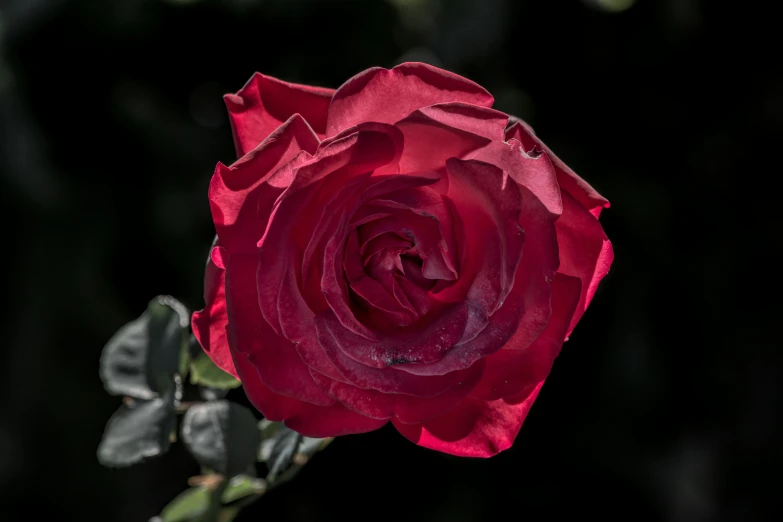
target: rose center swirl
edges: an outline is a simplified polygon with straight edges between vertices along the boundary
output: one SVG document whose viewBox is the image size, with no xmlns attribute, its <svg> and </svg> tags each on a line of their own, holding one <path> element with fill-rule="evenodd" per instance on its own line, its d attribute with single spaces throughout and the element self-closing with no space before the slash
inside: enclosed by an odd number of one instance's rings
<svg viewBox="0 0 783 522">
<path fill-rule="evenodd" d="M 444 235 L 448 236 L 452 216 L 439 195 L 429 188 L 416 188 L 367 202 L 356 213 L 362 217 L 361 224 L 350 230 L 346 241 L 343 267 L 348 289 L 350 306 L 356 317 L 364 324 L 385 332 L 394 332 L 425 321 L 434 304 L 433 293 L 457 280 L 453 247 Z"/>
</svg>

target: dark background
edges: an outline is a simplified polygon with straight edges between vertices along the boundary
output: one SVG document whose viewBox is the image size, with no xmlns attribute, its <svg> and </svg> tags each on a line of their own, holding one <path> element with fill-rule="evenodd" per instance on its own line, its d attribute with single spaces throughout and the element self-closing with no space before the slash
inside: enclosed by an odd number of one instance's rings
<svg viewBox="0 0 783 522">
<path fill-rule="evenodd" d="M 366 67 L 416 59 L 444 67 L 478 81 L 497 97 L 496 108 L 526 118 L 553 150 L 613 203 L 601 219 L 617 253 L 613 269 L 557 362 L 513 448 L 489 460 L 458 459 L 416 447 L 388 427 L 375 433 L 338 439 L 292 482 L 262 499 L 238 520 L 315 521 L 464 521 L 596 518 L 681 521 L 767 520 L 781 515 L 781 350 L 778 338 L 781 286 L 775 255 L 781 234 L 780 201 L 774 190 L 783 121 L 783 77 L 780 64 L 778 19 L 747 2 L 641 0 L 618 12 L 577 0 L 404 0 L 382 1 L 268 0 L 0 0 L 0 207 L 2 211 L 2 391 L 0 399 L 0 519 L 146 521 L 179 492 L 199 469 L 179 444 L 165 456 L 123 471 L 100 468 L 94 455 L 105 423 L 120 401 L 104 392 L 96 369 L 103 344 L 119 326 L 139 315 L 153 296 L 168 292 L 195 309 L 202 307 L 202 269 L 214 233 L 205 192 L 216 161 L 231 163 L 235 156 L 221 94 L 238 90 L 255 70 L 292 81 L 335 87 Z"/>
</svg>

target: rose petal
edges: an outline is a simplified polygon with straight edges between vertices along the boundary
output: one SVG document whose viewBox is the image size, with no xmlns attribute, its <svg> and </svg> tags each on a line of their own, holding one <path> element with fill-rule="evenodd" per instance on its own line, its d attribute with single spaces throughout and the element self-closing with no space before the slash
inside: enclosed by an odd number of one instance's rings
<svg viewBox="0 0 783 522">
<path fill-rule="evenodd" d="M 263 233 L 273 203 L 288 183 L 277 179 L 276 173 L 281 166 L 289 164 L 300 154 L 307 156 L 317 150 L 318 140 L 301 117 L 295 114 L 256 148 L 229 167 L 219 164 L 210 183 L 209 198 L 214 224 L 222 246 L 232 252 L 254 253 L 256 243 Z"/>
<path fill-rule="evenodd" d="M 344 261 L 345 276 L 352 290 L 369 305 L 385 312 L 395 324 L 401 327 L 410 325 L 414 319 L 384 286 L 365 272 L 359 252 L 359 242 L 357 233 L 353 230 L 348 237 Z"/>
<path fill-rule="evenodd" d="M 442 174 L 432 171 L 416 171 L 403 174 L 376 176 L 373 177 L 373 185 L 365 192 L 362 202 L 367 203 L 388 194 L 403 190 L 434 185 L 440 180 Z"/>
<path fill-rule="evenodd" d="M 385 419 L 373 419 L 351 411 L 341 404 L 337 403 L 333 406 L 323 407 L 305 404 L 293 415 L 285 420 L 285 426 L 307 437 L 319 438 L 332 437 L 370 432 L 382 427 L 389 421 Z"/>
<path fill-rule="evenodd" d="M 549 322 L 546 328 L 532 344 L 527 345 L 524 336 L 511 338 L 501 350 L 483 359 L 486 363 L 485 372 L 476 388 L 471 392 L 471 396 L 486 400 L 495 400 L 518 394 L 535 385 L 547 377 L 554 361 L 560 351 L 581 294 L 581 281 L 577 278 L 557 273 L 551 286 L 552 294 L 552 310 Z"/>
<path fill-rule="evenodd" d="M 485 317 L 490 315 L 501 305 L 511 288 L 526 238 L 519 225 L 522 208 L 522 199 L 519 187 L 507 178 L 498 167 L 480 162 L 451 159 L 446 163 L 450 181 L 448 197 L 453 201 L 462 224 L 464 259 L 460 261 L 462 273 L 461 278 L 455 285 L 439 294 L 439 298 L 446 300 L 456 300 L 467 299 L 476 309 L 481 310 Z M 466 335 L 475 337 L 478 332 L 469 328 Z"/>
<path fill-rule="evenodd" d="M 472 154 L 493 142 L 499 143 L 504 140 L 504 130 L 508 121 L 508 116 L 501 112 L 483 107 L 461 103 L 444 103 L 420 108 L 395 124 L 405 136 L 405 149 L 400 162 L 401 169 L 406 170 L 431 169 L 436 170 L 441 168 L 450 157 L 468 159 Z"/>
<path fill-rule="evenodd" d="M 463 335 L 467 318 L 467 312 L 464 304 L 453 304 L 443 309 L 431 323 L 421 326 L 417 325 L 400 329 L 398 334 L 391 333 L 377 340 L 368 339 L 352 332 L 345 328 L 337 328 L 329 323 L 329 329 L 338 348 L 346 355 L 360 364 L 374 368 L 385 368 L 392 365 L 412 363 L 426 363 L 440 360 L 445 352 L 452 348 Z"/>
<path fill-rule="evenodd" d="M 326 356 L 317 339 L 317 331 L 313 338 L 306 338 L 296 344 L 296 350 L 302 361 L 311 369 L 336 381 L 350 383 L 329 360 Z"/>
<path fill-rule="evenodd" d="M 521 142 L 525 151 L 529 152 L 536 147 L 547 154 L 554 166 L 557 174 L 557 180 L 562 189 L 573 197 L 594 216 L 598 219 L 602 208 L 609 208 L 609 202 L 584 180 L 566 165 L 534 134 L 529 126 L 520 122 L 516 122 L 508 127 L 505 134 L 507 141 L 512 138 Z"/>
<path fill-rule="evenodd" d="M 339 321 L 342 326 L 355 334 L 365 337 L 367 339 L 378 340 L 377 334 L 359 321 L 350 306 L 348 301 L 349 291 L 348 284 L 345 278 L 344 272 L 345 246 L 348 239 L 343 232 L 348 225 L 347 215 L 343 214 L 337 228 L 340 232 L 335 232 L 327 243 L 323 253 L 324 265 L 324 270 L 321 282 L 321 290 L 331 312 Z"/>
<path fill-rule="evenodd" d="M 550 283 L 554 277 L 559 264 L 557 239 L 554 220 L 555 218 L 533 194 L 524 187 L 520 187 L 522 203 L 519 221 L 524 228 L 525 246 L 511 290 L 504 299 L 502 306 L 489 317 L 478 310 L 472 310 L 476 324 L 483 327 L 474 338 L 457 345 L 440 360 L 429 364 L 410 364 L 393 367 L 398 370 L 419 375 L 439 375 L 470 366 L 474 361 L 498 352 L 512 336 L 516 346 L 524 347 L 533 342 L 548 325 L 551 313 L 550 301 L 551 297 Z"/>
<path fill-rule="evenodd" d="M 445 102 L 462 102 L 490 108 L 494 100 L 488 92 L 478 85 L 456 74 L 421 63 L 404 63 L 389 70 L 378 68 L 371 68 L 355 76 L 338 88 L 332 98 L 327 121 L 326 134 L 330 137 L 345 128 L 367 121 L 393 123 L 403 118 L 418 108 Z"/>
<path fill-rule="evenodd" d="M 556 224 L 558 243 L 560 247 L 560 265 L 559 272 L 580 278 L 582 283 L 582 294 L 567 335 L 571 333 L 589 305 L 597 289 L 599 283 L 608 272 L 613 260 L 613 252 L 612 247 L 596 217 L 589 212 L 567 193 L 563 193 L 564 212 Z"/>
<path fill-rule="evenodd" d="M 420 285 L 413 282 L 417 280 L 411 277 L 412 268 L 408 267 L 405 271 L 405 277 L 395 274 L 394 277 L 401 290 L 404 294 L 408 301 L 416 311 L 419 316 L 423 316 L 428 313 L 432 305 L 429 295 L 425 289 L 423 284 Z M 422 280 L 431 282 L 431 280 L 426 280 L 421 276 Z"/>
<path fill-rule="evenodd" d="M 326 313 L 316 318 L 316 325 L 318 332 L 318 340 L 328 358 L 346 379 L 359 388 L 372 389 L 385 393 L 398 393 L 426 397 L 434 397 L 460 382 L 464 381 L 476 367 L 439 376 L 429 377 L 421 377 L 403 372 L 392 371 L 370 367 L 355 361 L 344 353 L 347 342 L 354 341 L 360 338 L 347 331 L 332 314 Z"/>
<path fill-rule="evenodd" d="M 424 302 L 416 300 L 422 294 L 413 294 L 413 301 L 400 284 L 400 275 L 396 273 L 387 272 L 383 280 L 383 284 L 389 286 L 393 295 L 400 305 L 410 312 L 413 316 L 415 321 L 419 320 L 422 316 L 428 312 L 430 304 L 428 299 Z"/>
<path fill-rule="evenodd" d="M 390 232 L 379 235 L 368 241 L 363 244 L 360 249 L 360 253 L 365 259 L 365 265 L 370 257 L 382 251 L 391 249 L 403 251 L 409 249 L 412 245 L 409 239 L 404 239 L 394 232 Z"/>
<path fill-rule="evenodd" d="M 364 244 L 376 237 L 393 232 L 412 241 L 423 262 L 422 269 L 424 276 L 430 279 L 438 279 L 453 280 L 457 279 L 457 275 L 453 270 L 453 262 L 447 262 L 444 255 L 446 249 L 437 220 L 425 217 L 409 211 L 400 211 L 387 217 L 375 220 L 361 227 L 360 231 L 360 243 Z"/>
<path fill-rule="evenodd" d="M 294 398 L 275 393 L 263 383 L 256 368 L 250 362 L 245 354 L 232 350 L 233 360 L 240 380 L 245 393 L 252 405 L 271 421 L 276 422 L 282 421 L 298 413 L 306 404 Z"/>
<path fill-rule="evenodd" d="M 342 403 L 348 408 L 362 415 L 376 419 L 390 419 L 394 417 L 401 422 L 408 424 L 418 423 L 449 410 L 455 406 L 467 396 L 478 381 L 481 375 L 481 371 L 474 371 L 463 381 L 434 397 L 424 399 L 410 395 L 382 393 L 374 390 L 363 389 L 347 384 L 336 382 L 313 371 L 313 378 L 329 395 Z M 483 366 L 483 362 L 478 365 Z"/>
<path fill-rule="evenodd" d="M 228 322 L 225 295 L 225 271 L 217 266 L 210 255 L 205 272 L 204 289 L 205 307 L 201 310 L 194 312 L 191 320 L 193 334 L 206 353 L 218 367 L 235 377 L 239 378 L 233 362 L 226 336 L 226 329 Z M 215 244 L 214 248 L 220 248 Z"/>
<path fill-rule="evenodd" d="M 515 139 L 511 139 L 506 143 L 494 142 L 469 155 L 468 158 L 495 165 L 500 168 L 518 184 L 525 187 L 535 194 L 544 204 L 551 213 L 559 216 L 562 212 L 561 191 L 555 170 L 548 156 L 544 154 L 536 156 L 530 156 L 522 150 L 520 142 Z"/>
<path fill-rule="evenodd" d="M 428 289 L 432 288 L 433 280 L 426 278 L 423 274 L 421 265 L 409 256 L 404 256 L 401 260 L 405 280 L 423 289 Z"/>
<path fill-rule="evenodd" d="M 347 202 L 356 202 L 363 192 L 369 175 L 365 174 L 357 177 L 344 184 L 334 195 L 330 201 L 324 205 L 316 226 L 309 239 L 302 257 L 302 280 L 305 281 L 304 288 L 317 284 L 320 291 L 320 280 L 323 274 L 322 257 L 323 250 L 328 239 L 335 234 L 342 216 L 348 208 L 352 208 L 356 204 Z M 317 292 L 316 288 L 308 293 L 308 297 Z"/>
<path fill-rule="evenodd" d="M 257 287 L 251 283 L 255 280 L 257 268 L 257 257 L 249 255 L 232 255 L 228 260 L 226 270 L 226 290 L 230 341 L 236 357 L 244 356 L 256 370 L 262 381 L 274 392 L 307 402 L 324 406 L 334 404 L 334 400 L 329 397 L 314 383 L 307 367 L 300 358 L 293 343 L 281 336 L 276 334 L 263 317 L 258 307 Z"/>
<path fill-rule="evenodd" d="M 462 158 L 492 142 L 483 136 L 452 127 L 431 118 L 421 111 L 416 111 L 405 118 L 397 122 L 396 126 L 403 134 L 405 141 L 405 147 L 400 160 L 400 168 L 402 172 L 409 172 L 421 170 L 440 170 L 449 158 Z"/>
<path fill-rule="evenodd" d="M 469 398 L 444 414 L 428 420 L 421 424 L 406 424 L 394 419 L 392 421 L 396 429 L 405 437 L 420 446 L 458 456 L 488 458 L 511 447 L 529 411 L 543 384 L 543 382 L 515 397 L 491 401 Z"/>
<path fill-rule="evenodd" d="M 274 393 L 261 380 L 257 370 L 248 360 L 246 355 L 234 351 L 234 360 L 246 394 L 251 403 L 268 419 L 275 422 L 285 421 L 286 426 L 306 436 L 319 438 L 369 432 L 380 428 L 388 421 L 373 419 L 354 413 L 338 403 L 324 407 L 306 403 L 292 398 Z"/>
<path fill-rule="evenodd" d="M 431 187 L 423 187 L 419 188 L 410 188 L 386 195 L 381 199 L 374 200 L 374 204 L 395 206 L 408 209 L 413 212 L 425 217 L 434 218 L 438 224 L 439 234 L 442 240 L 439 245 L 443 259 L 449 271 L 456 275 L 458 274 L 457 256 L 458 250 L 455 235 L 455 226 L 451 210 L 444 199 L 443 195 L 439 194 Z"/>
<path fill-rule="evenodd" d="M 335 172 L 340 172 L 340 179 L 349 179 L 356 175 L 370 172 L 385 166 L 393 166 L 392 170 L 396 170 L 403 145 L 403 138 L 399 130 L 389 124 L 367 123 L 348 129 L 339 135 L 321 142 L 314 157 L 304 165 L 293 165 L 292 181 L 275 204 L 280 205 L 285 199 Z M 336 179 L 331 179 L 336 186 L 340 186 Z M 330 193 L 326 192 L 322 195 L 328 199 Z"/>
<path fill-rule="evenodd" d="M 502 141 L 509 118 L 505 113 L 485 107 L 461 102 L 449 102 L 423 107 L 415 111 L 432 120 L 453 128 L 486 138 L 492 141 Z"/>
<path fill-rule="evenodd" d="M 262 238 L 258 241 L 259 269 L 257 278 L 259 306 L 263 316 L 276 333 L 281 333 L 278 306 L 278 296 L 280 292 L 281 275 L 294 259 L 289 260 L 289 252 L 305 250 L 317 227 L 319 214 L 311 212 L 330 204 L 334 205 L 333 196 L 342 187 L 353 182 L 356 177 L 367 177 L 375 167 L 387 164 L 397 156 L 396 143 L 390 135 L 397 133 L 393 127 L 385 126 L 390 134 L 375 130 L 361 130 L 319 148 L 315 156 L 305 163 L 297 166 L 291 175 L 293 179 L 277 199 Z M 288 168 L 284 166 L 275 176 Z"/>
<path fill-rule="evenodd" d="M 350 215 L 356 215 L 356 207 L 346 207 L 337 228 L 329 232 L 331 236 L 323 251 L 324 271 L 321 283 L 322 294 L 331 309 L 344 327 L 357 334 L 370 339 L 377 339 L 377 334 L 358 321 L 348 304 L 348 290 L 344 276 L 344 264 L 345 247 L 349 225 Z M 371 194 L 383 194 L 384 190 L 393 190 L 398 184 L 402 176 L 384 176 L 370 177 L 371 184 L 364 195 Z M 430 173 L 420 176 L 408 176 L 406 182 L 414 186 L 418 186 L 436 182 L 438 177 Z M 350 228 L 359 224 L 351 223 Z M 382 185 L 383 191 L 377 187 Z"/>
<path fill-rule="evenodd" d="M 285 269 L 278 292 L 277 303 L 278 316 L 282 335 L 294 344 L 297 353 L 302 361 L 308 366 L 331 378 L 344 382 L 346 380 L 324 355 L 317 342 L 317 333 L 314 322 L 314 314 L 299 292 L 295 275 L 296 270 L 291 264 L 285 264 Z M 259 273 L 264 268 L 259 265 Z"/>
<path fill-rule="evenodd" d="M 334 90 L 285 82 L 275 78 L 256 73 L 238 93 L 225 95 L 224 100 L 228 109 L 238 157 L 242 156 L 263 141 L 282 123 L 295 114 L 300 114 L 320 137 L 324 135 L 328 110 Z"/>
</svg>

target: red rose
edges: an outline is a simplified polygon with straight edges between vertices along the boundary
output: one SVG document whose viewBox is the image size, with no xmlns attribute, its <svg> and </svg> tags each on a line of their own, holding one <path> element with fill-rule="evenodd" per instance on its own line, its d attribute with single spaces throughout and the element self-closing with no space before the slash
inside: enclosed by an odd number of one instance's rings
<svg viewBox="0 0 783 522">
<path fill-rule="evenodd" d="M 251 402 L 266 416 L 308 436 L 321 437 L 372 431 L 391 421 L 404 436 L 422 446 L 457 455 L 487 457 L 510 447 L 568 335 L 582 316 L 613 259 L 612 249 L 597 218 L 608 202 L 549 151 L 528 126 L 490 108 L 494 98 L 477 84 L 454 74 L 420 63 L 405 63 L 391 70 L 373 68 L 355 76 L 336 90 L 291 84 L 257 73 L 237 95 L 226 95 L 239 159 L 230 168 L 219 163 L 211 181 L 209 199 L 218 238 L 206 268 L 204 309 L 193 315 L 193 328 L 202 346 L 219 367 L 240 378 Z"/>
</svg>

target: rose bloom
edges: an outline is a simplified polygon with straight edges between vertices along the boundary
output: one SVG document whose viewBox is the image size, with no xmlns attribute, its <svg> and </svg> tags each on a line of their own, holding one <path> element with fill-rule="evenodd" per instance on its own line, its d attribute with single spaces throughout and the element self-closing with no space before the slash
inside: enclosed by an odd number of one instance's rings
<svg viewBox="0 0 783 522">
<path fill-rule="evenodd" d="M 249 399 L 265 416 L 309 437 L 323 437 L 374 431 L 390 421 L 402 435 L 421 446 L 460 456 L 489 457 L 511 446 L 560 349 L 584 313 L 613 259 L 612 248 L 597 218 L 608 202 L 550 151 L 526 124 L 491 108 L 494 99 L 484 88 L 458 75 L 421 63 L 405 63 L 390 70 L 375 67 L 360 73 L 335 90 L 288 83 L 257 73 L 237 94 L 225 96 L 239 160 L 229 167 L 218 164 L 208 192 L 217 237 L 206 267 L 204 309 L 193 314 L 193 333 L 217 366 L 240 379 Z"/>
</svg>

